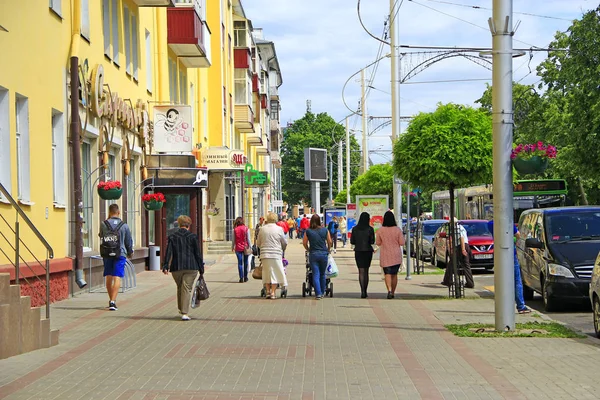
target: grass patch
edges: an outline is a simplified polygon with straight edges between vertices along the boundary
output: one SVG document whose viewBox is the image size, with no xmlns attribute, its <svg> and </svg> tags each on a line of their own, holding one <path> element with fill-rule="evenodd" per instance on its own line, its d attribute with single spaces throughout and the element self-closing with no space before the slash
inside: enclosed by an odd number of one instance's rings
<svg viewBox="0 0 600 400">
<path fill-rule="evenodd" d="M 534 313 L 533 312 L 532 317 L 537 318 L 541 318 L 541 314 L 537 313 Z"/>
<path fill-rule="evenodd" d="M 427 269 L 423 272 L 421 272 L 421 275 L 444 275 L 445 271 L 446 270 L 440 269 Z M 417 274 L 415 273 L 414 273 L 415 275 Z"/>
<path fill-rule="evenodd" d="M 556 338 L 586 338 L 586 336 L 575 332 L 567 327 L 556 322 L 529 322 L 525 323 L 517 323 L 514 331 L 502 332 L 495 331 L 493 324 L 487 324 L 475 323 L 456 325 L 444 325 L 448 330 L 457 336 L 462 337 L 533 337 Z"/>
</svg>

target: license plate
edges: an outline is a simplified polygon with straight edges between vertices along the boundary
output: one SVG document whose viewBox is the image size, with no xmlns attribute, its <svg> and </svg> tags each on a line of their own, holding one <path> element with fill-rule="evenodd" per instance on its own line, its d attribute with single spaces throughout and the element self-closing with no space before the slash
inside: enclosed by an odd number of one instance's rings
<svg viewBox="0 0 600 400">
<path fill-rule="evenodd" d="M 493 254 L 476 254 L 472 257 L 474 257 L 474 259 L 491 259 L 493 258 Z"/>
</svg>

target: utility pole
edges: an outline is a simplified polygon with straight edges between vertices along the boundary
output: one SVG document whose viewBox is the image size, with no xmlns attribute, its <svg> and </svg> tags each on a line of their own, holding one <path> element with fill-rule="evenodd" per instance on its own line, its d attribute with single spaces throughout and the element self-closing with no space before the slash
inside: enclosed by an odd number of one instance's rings
<svg viewBox="0 0 600 400">
<path fill-rule="evenodd" d="M 348 118 L 347 117 L 345 122 L 346 136 L 346 186 L 347 192 L 346 196 L 347 204 L 351 203 L 350 202 L 350 138 L 349 131 Z"/>
<path fill-rule="evenodd" d="M 411 266 L 412 262 L 410 241 L 411 241 L 411 234 L 410 230 L 411 226 L 411 218 L 410 211 L 411 195 L 410 186 L 411 185 L 407 184 L 407 211 L 406 234 L 406 240 L 405 244 L 407 256 L 406 271 L 406 275 L 405 280 L 412 280 L 411 273 Z"/>
<path fill-rule="evenodd" d="M 390 0 L 390 29 L 391 61 L 391 94 L 392 116 L 392 147 L 401 134 L 400 115 L 400 78 L 398 72 L 399 71 L 398 48 L 399 19 L 395 17 L 395 0 Z M 402 211 L 401 213 L 402 198 L 401 185 L 397 183 L 397 177 L 395 177 L 393 185 L 393 208 L 397 221 L 402 221 Z"/>
<path fill-rule="evenodd" d="M 364 67 L 361 71 L 361 105 L 362 127 L 363 132 L 362 143 L 362 154 L 363 152 L 362 166 L 363 170 L 362 173 L 366 173 L 368 169 L 368 160 L 367 127 L 367 109 L 366 105 L 365 84 L 365 70 Z"/>
<path fill-rule="evenodd" d="M 333 203 L 333 157 L 331 153 L 329 151 L 329 199 L 329 203 Z"/>
<path fill-rule="evenodd" d="M 340 192 L 344 189 L 343 176 L 343 145 L 343 141 L 339 140 L 341 141 L 338 144 L 338 192 Z"/>
<path fill-rule="evenodd" d="M 494 282 L 496 295 L 495 300 L 495 327 L 497 331 L 515 330 L 514 248 L 513 235 L 513 198 L 512 169 L 510 157 L 513 139 L 512 81 L 513 77 L 512 65 L 513 49 L 513 21 L 512 0 L 493 0 L 493 17 L 488 20 L 493 39 L 492 54 L 493 67 L 492 88 L 493 142 L 493 187 L 494 227 L 494 255 L 495 267 Z"/>
</svg>

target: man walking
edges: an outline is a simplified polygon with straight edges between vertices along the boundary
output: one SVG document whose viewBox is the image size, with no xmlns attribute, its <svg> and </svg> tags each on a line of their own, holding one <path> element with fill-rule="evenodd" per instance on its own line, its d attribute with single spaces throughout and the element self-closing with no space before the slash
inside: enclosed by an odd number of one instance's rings
<svg viewBox="0 0 600 400">
<path fill-rule="evenodd" d="M 465 288 L 474 288 L 474 281 L 471 269 L 470 260 L 471 253 L 468 243 L 468 236 L 465 228 L 459 224 L 457 219 L 454 217 L 455 229 L 455 236 L 457 237 L 456 246 L 453 245 L 454 239 L 449 237 L 451 247 L 456 253 L 457 264 L 462 266 L 462 270 L 458 269 L 460 275 L 461 271 L 465 277 Z M 445 286 L 449 286 L 454 283 L 453 270 L 447 265 L 443 280 L 441 284 Z M 450 257 L 453 255 L 450 252 Z"/>
<path fill-rule="evenodd" d="M 104 274 L 109 300 L 109 310 L 113 311 L 117 311 L 116 299 L 124 273 L 126 262 L 126 256 L 131 258 L 133 254 L 133 242 L 130 230 L 127 224 L 120 219 L 120 211 L 117 204 L 111 204 L 109 207 L 109 217 L 101 226 L 99 235 L 100 239 L 100 250 L 104 266 Z"/>
<path fill-rule="evenodd" d="M 188 314 L 191 302 L 191 294 L 193 285 L 196 277 L 199 271 L 201 277 L 204 273 L 204 264 L 200 255 L 199 242 L 197 235 L 189 231 L 191 224 L 191 217 L 184 215 L 177 218 L 179 229 L 168 238 L 168 243 L 165 257 L 162 269 L 166 276 L 170 271 L 177 286 L 177 300 L 179 312 L 183 321 L 188 321 L 191 319 Z"/>
</svg>

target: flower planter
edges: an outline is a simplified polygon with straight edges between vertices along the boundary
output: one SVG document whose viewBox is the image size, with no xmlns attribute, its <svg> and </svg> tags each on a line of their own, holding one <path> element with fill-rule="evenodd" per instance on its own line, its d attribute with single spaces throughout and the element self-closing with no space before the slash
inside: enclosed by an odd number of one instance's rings
<svg viewBox="0 0 600 400">
<path fill-rule="evenodd" d="M 107 189 L 98 188 L 97 190 L 98 194 L 102 199 L 107 200 L 114 200 L 119 199 L 122 195 L 122 188 L 116 188 L 105 190 Z"/>
<path fill-rule="evenodd" d="M 548 158 L 544 158 L 537 156 L 532 156 L 531 158 L 525 159 L 517 157 L 518 158 L 513 159 L 513 165 L 516 171 L 520 174 L 537 174 L 542 172 L 546 170 L 548 166 Z"/>
<path fill-rule="evenodd" d="M 148 201 L 144 201 L 144 206 L 146 209 L 147 210 L 151 211 L 160 210 L 163 206 L 164 203 L 161 201 L 152 200 Z"/>
</svg>

